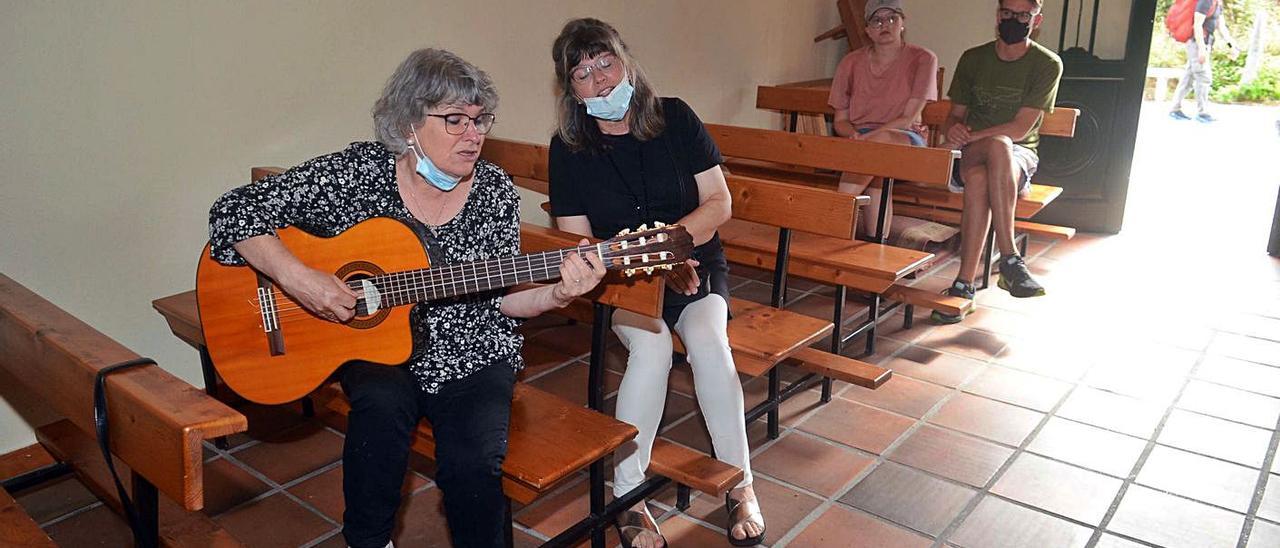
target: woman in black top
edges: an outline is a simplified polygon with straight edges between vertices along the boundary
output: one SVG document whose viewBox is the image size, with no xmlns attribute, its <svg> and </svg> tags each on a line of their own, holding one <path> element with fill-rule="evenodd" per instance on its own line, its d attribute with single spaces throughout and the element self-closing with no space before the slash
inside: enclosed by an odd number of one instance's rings
<svg viewBox="0 0 1280 548">
<path fill-rule="evenodd" d="M 248 264 L 265 274 L 313 314 L 339 323 L 353 318 L 357 294 L 334 275 L 304 265 L 274 236 L 274 230 L 294 225 L 318 236 L 334 236 L 367 219 L 380 216 L 398 219 L 429 235 L 432 263 L 452 265 L 519 254 L 519 198 L 507 173 L 477 157 L 493 121 L 498 97 L 487 74 L 448 51 L 427 49 L 414 52 L 394 72 L 374 108 L 376 142 L 357 142 L 342 151 L 315 158 L 285 172 L 227 192 L 210 211 L 211 255 L 224 264 Z M 462 298 L 416 305 L 411 313 L 414 349 L 409 362 L 397 367 L 357 362 L 345 365 L 338 375 L 352 406 L 344 448 L 344 536 L 350 547 L 389 547 L 413 434 L 421 417 L 431 420 L 436 441 L 437 481 L 442 490 L 453 546 L 502 546 L 506 506 L 501 481 L 515 373 L 523 367 L 518 321 L 564 305 L 596 285 L 605 269 L 593 253 L 584 260 L 574 254 L 563 263 L 557 284 L 484 292 Z"/>
<path fill-rule="evenodd" d="M 684 343 L 694 375 L 696 394 L 718 458 L 744 471 L 744 480 L 725 497 L 731 525 L 726 534 L 734 545 L 753 545 L 763 540 L 764 523 L 753 491 L 741 389 L 727 340 L 728 298 L 727 265 L 716 229 L 731 216 L 731 204 L 718 150 L 694 112 L 681 99 L 656 97 L 642 70 L 612 27 L 596 19 L 569 21 L 553 45 L 553 58 L 560 87 L 558 129 L 550 144 L 550 190 L 552 214 L 561 230 L 607 239 L 621 229 L 655 221 L 684 224 L 697 244 L 693 260 L 667 274 L 667 291 L 662 321 L 619 310 L 613 315 L 613 329 L 630 352 L 617 403 L 617 418 L 636 426 L 640 435 L 615 453 L 614 495 L 622 496 L 643 482 L 665 402 L 672 350 L 671 329 L 677 332 Z M 619 518 L 619 532 L 625 545 L 649 548 L 666 544 L 643 502 Z"/>
</svg>

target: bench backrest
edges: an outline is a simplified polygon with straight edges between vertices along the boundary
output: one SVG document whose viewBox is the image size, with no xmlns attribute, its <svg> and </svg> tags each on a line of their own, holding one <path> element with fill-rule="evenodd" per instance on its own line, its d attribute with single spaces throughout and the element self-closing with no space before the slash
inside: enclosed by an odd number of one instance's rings
<svg viewBox="0 0 1280 548">
<path fill-rule="evenodd" d="M 731 194 L 734 218 L 843 238 L 852 238 L 859 202 L 858 197 L 834 191 L 729 174 L 725 177 Z M 533 144 L 495 138 L 488 138 L 481 156 L 507 170 L 521 186 L 546 193 L 548 172 L 547 167 L 547 147 Z M 792 134 L 771 131 L 788 137 Z M 726 127 L 707 125 L 709 130 L 714 127 Z"/>
<path fill-rule="evenodd" d="M 190 511 L 203 508 L 202 441 L 247 430 L 246 417 L 157 366 L 143 366 L 114 373 L 107 380 L 111 451 L 131 469 L 153 483 L 158 490 Z M 0 349 L 0 367 L 23 385 L 9 389 L 22 389 L 38 396 L 42 403 L 86 433 L 95 432 L 92 407 L 94 376 L 101 367 L 138 358 L 137 354 L 4 275 L 0 274 Z"/>
<path fill-rule="evenodd" d="M 835 114 L 827 103 L 831 79 L 824 79 L 779 86 L 757 86 L 756 108 L 806 114 Z M 1074 137 L 1075 124 L 1080 113 L 1078 109 L 1059 106 L 1044 117 L 1040 130 L 1040 135 L 1069 138 Z M 952 105 L 948 99 L 927 103 L 922 115 L 923 123 L 931 128 L 937 134 L 936 129 L 944 123 Z"/>
<path fill-rule="evenodd" d="M 1076 121 L 1079 115 L 1080 111 L 1074 108 L 1057 106 L 1053 112 L 1045 115 L 1039 130 L 1040 135 L 1067 138 L 1074 137 Z M 946 100 L 927 103 L 922 115 L 923 123 L 930 127 L 932 133 L 936 135 L 939 129 L 945 122 L 952 107 L 951 101 Z"/>
<path fill-rule="evenodd" d="M 729 157 L 871 175 L 928 184 L 945 184 L 950 180 L 952 165 L 959 153 L 949 150 L 878 143 L 782 131 L 709 124 L 707 129 L 722 153 Z"/>
</svg>

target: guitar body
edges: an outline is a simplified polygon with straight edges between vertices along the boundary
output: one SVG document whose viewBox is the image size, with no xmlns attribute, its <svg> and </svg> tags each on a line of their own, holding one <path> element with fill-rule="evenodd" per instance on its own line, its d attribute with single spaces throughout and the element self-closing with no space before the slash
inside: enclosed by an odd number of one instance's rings
<svg viewBox="0 0 1280 548">
<path fill-rule="evenodd" d="M 217 372 L 232 390 L 249 400 L 268 405 L 294 401 L 311 392 L 343 364 L 356 359 L 395 366 L 408 360 L 413 346 L 408 319 L 411 306 L 388 307 L 345 323 L 330 322 L 310 313 L 281 292 L 269 278 L 250 267 L 223 265 L 211 259 L 206 245 L 197 272 L 197 299 L 205 342 Z M 348 281 L 402 271 L 429 268 L 430 262 L 422 240 L 408 225 L 391 218 L 374 218 L 365 221 L 332 238 L 319 238 L 294 227 L 277 231 L 280 239 L 304 264 Z M 259 305 L 261 287 L 276 294 L 271 306 Z M 276 327 L 269 331 L 264 325 Z"/>
</svg>

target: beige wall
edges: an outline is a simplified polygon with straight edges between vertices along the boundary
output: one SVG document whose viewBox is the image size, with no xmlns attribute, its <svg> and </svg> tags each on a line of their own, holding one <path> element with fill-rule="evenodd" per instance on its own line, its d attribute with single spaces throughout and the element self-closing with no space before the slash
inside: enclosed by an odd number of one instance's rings
<svg viewBox="0 0 1280 548">
<path fill-rule="evenodd" d="M 769 127 L 779 123 L 779 116 L 753 109 L 755 85 L 829 76 L 845 47 L 841 41 L 813 45 L 810 38 L 838 23 L 834 0 L 656 0 L 643 2 L 520 0 L 465 2 L 406 0 L 360 3 L 332 0 L 194 2 L 169 0 L 47 1 L 0 0 L 0 241 L 0 270 L 188 381 L 200 384 L 195 352 L 178 342 L 148 305 L 152 299 L 192 288 L 196 255 L 204 241 L 208 204 L 228 187 L 245 183 L 250 165 L 289 165 L 370 136 L 369 107 L 390 72 L 409 50 L 425 46 L 448 47 L 491 73 L 502 97 L 496 135 L 545 143 L 552 127 L 550 43 L 566 19 L 592 14 L 617 25 L 663 94 L 683 96 L 706 121 Z M 964 48 L 991 37 L 993 5 L 987 0 L 914 0 L 908 9 L 911 39 L 934 49 L 949 69 Z M 0 400 L 0 453 L 32 443 L 29 425 Z M 545 222 L 533 196 L 524 209 L 528 220 Z M 1056 37 L 1053 1 L 1046 8 Z"/>
<path fill-rule="evenodd" d="M 776 117 L 753 109 L 755 83 L 797 80 L 829 71 L 841 52 L 836 41 L 816 46 L 808 39 L 838 22 L 833 0 L 502 1 L 474 2 L 416 1 L 350 2 L 333 0 L 203 2 L 166 0 L 32 2 L 0 0 L 0 235 L 0 271 L 196 385 L 200 378 L 195 352 L 178 342 L 150 306 L 151 299 L 192 288 L 196 256 L 204 241 L 208 204 L 228 187 L 245 183 L 251 165 L 288 165 L 371 136 L 369 110 L 386 77 L 409 50 L 430 45 L 449 48 L 490 72 L 501 94 L 498 135 L 545 143 L 552 127 L 550 43 L 566 19 L 590 14 L 615 23 L 648 69 L 660 93 L 683 96 L 708 120 L 757 125 L 772 124 Z M 29 426 L 0 400 L 0 453 L 32 443 Z"/>
</svg>

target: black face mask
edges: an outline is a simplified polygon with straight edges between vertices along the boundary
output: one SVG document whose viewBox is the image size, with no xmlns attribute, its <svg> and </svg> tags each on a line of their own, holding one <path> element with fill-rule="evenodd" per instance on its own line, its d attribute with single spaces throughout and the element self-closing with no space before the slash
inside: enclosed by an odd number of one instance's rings
<svg viewBox="0 0 1280 548">
<path fill-rule="evenodd" d="M 1010 18 L 1001 20 L 998 26 L 999 36 L 1002 42 L 1011 45 L 1020 43 L 1026 40 L 1030 35 L 1031 29 L 1030 22 L 1023 23 L 1012 17 Z"/>
</svg>

